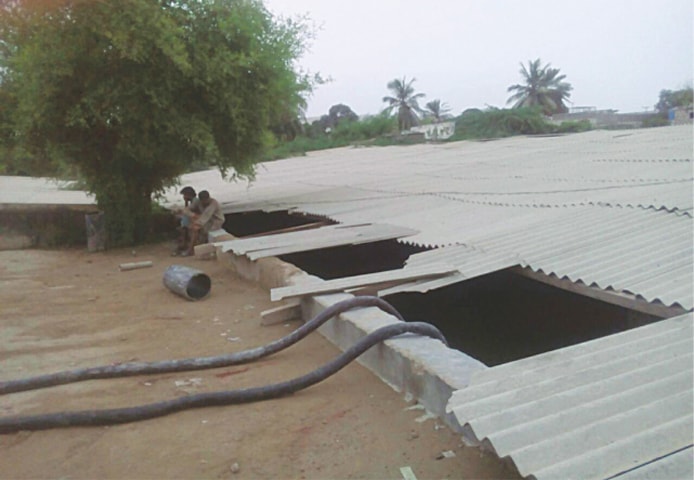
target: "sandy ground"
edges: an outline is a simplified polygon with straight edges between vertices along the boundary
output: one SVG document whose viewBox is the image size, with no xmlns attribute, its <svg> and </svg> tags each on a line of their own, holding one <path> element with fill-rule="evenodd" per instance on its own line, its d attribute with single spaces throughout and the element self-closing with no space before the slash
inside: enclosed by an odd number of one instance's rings
<svg viewBox="0 0 694 480">
<path fill-rule="evenodd" d="M 516 478 L 497 459 L 462 445 L 459 437 L 355 362 L 333 377 L 290 397 L 244 405 L 191 410 L 157 419 L 110 427 L 76 428 L 0 435 L 0 478 L 19 478 L 402 478 L 400 467 L 409 466 L 418 478 Z M 220 354 L 261 345 L 287 334 L 297 323 L 260 327 L 260 312 L 273 306 L 265 289 L 239 279 L 217 262 L 169 257 L 170 245 L 162 244 L 95 254 L 74 250 L 47 251 L 29 250 L 0 252 L 0 379 L 5 380 L 66 369 L 132 361 L 147 361 Z M 340 352 L 316 332 L 288 350 L 251 364 L 213 370 L 85 382 L 0 397 L 0 416 L 53 412 L 57 410 L 130 406 L 194 393 L 262 385 L 299 376 L 327 362 Z M 205 271 L 212 279 L 212 295 L 201 302 L 188 302 L 164 288 L 161 280 L 165 268 L 172 263 L 187 264 Z M 155 267 L 120 273 L 119 263 L 152 260 Z M 453 458 L 440 458 L 443 451 L 455 452 Z"/>
</svg>

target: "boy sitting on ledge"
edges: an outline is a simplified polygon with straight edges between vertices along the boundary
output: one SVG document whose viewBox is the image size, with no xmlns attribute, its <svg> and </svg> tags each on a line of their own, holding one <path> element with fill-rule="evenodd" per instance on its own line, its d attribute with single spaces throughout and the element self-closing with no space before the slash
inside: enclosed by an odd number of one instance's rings
<svg viewBox="0 0 694 480">
<path fill-rule="evenodd" d="M 194 247 L 197 243 L 199 239 L 202 240 L 206 239 L 209 232 L 221 229 L 225 221 L 219 202 L 211 197 L 208 191 L 204 190 L 198 193 L 198 198 L 200 202 L 201 212 L 199 215 L 194 215 L 191 217 L 190 232 L 190 238 L 188 248 L 180 256 L 192 256 L 194 252 Z"/>
</svg>

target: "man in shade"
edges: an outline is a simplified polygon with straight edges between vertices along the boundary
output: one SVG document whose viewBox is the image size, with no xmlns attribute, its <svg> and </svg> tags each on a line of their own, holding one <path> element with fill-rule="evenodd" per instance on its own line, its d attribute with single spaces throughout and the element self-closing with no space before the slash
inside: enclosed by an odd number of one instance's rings
<svg viewBox="0 0 694 480">
<path fill-rule="evenodd" d="M 178 192 L 182 195 L 184 202 L 184 207 L 176 210 L 176 216 L 180 219 L 178 244 L 176 250 L 173 254 L 174 256 L 186 251 L 190 240 L 190 228 L 194 218 L 202 213 L 202 209 L 201 204 L 194 188 L 190 186 L 186 186 Z"/>
<path fill-rule="evenodd" d="M 204 190 L 198 193 L 198 198 L 200 203 L 201 213 L 192 217 L 192 221 L 189 228 L 190 232 L 190 239 L 187 250 L 181 256 L 188 256 L 193 255 L 195 246 L 199 240 L 206 239 L 209 232 L 221 229 L 224 223 L 225 219 L 218 201 L 211 197 L 208 191 Z"/>
</svg>

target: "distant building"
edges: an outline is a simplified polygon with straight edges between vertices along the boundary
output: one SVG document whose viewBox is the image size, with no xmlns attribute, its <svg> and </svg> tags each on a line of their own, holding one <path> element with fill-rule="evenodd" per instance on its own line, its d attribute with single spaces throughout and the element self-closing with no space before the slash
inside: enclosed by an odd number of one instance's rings
<svg viewBox="0 0 694 480">
<path fill-rule="evenodd" d="M 574 114 L 578 113 L 595 112 L 597 111 L 597 108 L 593 106 L 576 106 L 570 108 L 569 113 Z"/>
<path fill-rule="evenodd" d="M 412 127 L 408 132 L 419 133 L 423 133 L 426 140 L 445 140 L 451 137 L 455 132 L 455 122 L 451 121 L 452 122 L 446 122 L 422 125 Z"/>
<path fill-rule="evenodd" d="M 569 113 L 563 114 L 555 114 L 550 117 L 551 122 L 557 124 L 568 121 L 577 121 L 588 120 L 594 128 L 615 128 L 619 127 L 628 128 L 638 128 L 642 126 L 644 121 L 658 114 L 651 112 L 618 113 L 618 110 L 610 109 L 603 109 L 599 110 L 595 107 L 572 107 Z"/>
<path fill-rule="evenodd" d="M 685 107 L 677 107 L 670 109 L 668 117 L 672 125 L 680 125 L 690 123 L 692 123 L 694 118 L 694 113 L 692 105 Z"/>
</svg>

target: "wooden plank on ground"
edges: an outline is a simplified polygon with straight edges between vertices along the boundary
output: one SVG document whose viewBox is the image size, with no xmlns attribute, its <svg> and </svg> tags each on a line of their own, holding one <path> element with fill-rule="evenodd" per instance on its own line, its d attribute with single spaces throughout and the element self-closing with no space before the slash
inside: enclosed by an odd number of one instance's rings
<svg viewBox="0 0 694 480">
<path fill-rule="evenodd" d="M 144 268 L 153 267 L 153 261 L 143 261 L 139 262 L 124 263 L 119 265 L 120 271 L 127 271 Z"/>
<path fill-rule="evenodd" d="M 261 312 L 261 325 L 264 326 L 273 325 L 301 318 L 301 304 L 299 300 L 292 300 L 286 304 L 278 307 Z"/>
<path fill-rule="evenodd" d="M 400 468 L 400 470 L 403 480 L 417 480 L 417 478 L 414 473 L 410 466 L 405 466 Z"/>
<path fill-rule="evenodd" d="M 420 278 L 445 276 L 457 272 L 457 268 L 447 265 L 434 264 L 426 266 L 360 275 L 330 280 L 319 283 L 307 285 L 300 285 L 271 289 L 271 300 L 276 301 L 285 298 L 294 298 L 306 295 L 313 295 L 345 291 L 349 289 L 371 285 L 399 281 L 409 281 Z"/>
</svg>

